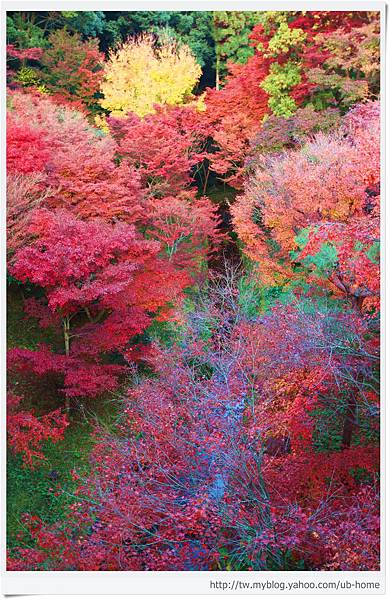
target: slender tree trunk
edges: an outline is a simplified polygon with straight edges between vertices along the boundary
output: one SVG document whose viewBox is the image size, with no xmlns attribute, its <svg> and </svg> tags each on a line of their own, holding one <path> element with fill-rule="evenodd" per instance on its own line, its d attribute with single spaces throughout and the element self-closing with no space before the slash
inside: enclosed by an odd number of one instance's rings
<svg viewBox="0 0 391 600">
<path fill-rule="evenodd" d="M 205 167 L 203 164 L 204 176 L 204 181 L 203 190 L 203 194 L 207 193 L 206 192 L 208 181 L 209 176 L 210 172 L 209 165 L 207 171 L 205 171 Z"/>
<path fill-rule="evenodd" d="M 356 398 L 353 395 L 349 398 L 343 426 L 342 437 L 342 448 L 349 448 L 351 445 L 352 438 L 356 416 L 357 404 Z"/>
<path fill-rule="evenodd" d="M 67 316 L 63 318 L 63 325 L 64 341 L 65 355 L 69 357 L 70 351 L 70 318 L 71 317 Z"/>
<path fill-rule="evenodd" d="M 67 316 L 63 318 L 63 329 L 64 341 L 65 355 L 68 357 L 70 353 L 70 318 L 68 314 Z M 69 416 L 70 408 L 70 399 L 66 397 L 66 411 Z"/>
<path fill-rule="evenodd" d="M 221 34 L 219 33 L 220 23 L 219 15 L 218 11 L 213 11 L 213 19 L 212 23 L 213 31 L 213 35 L 215 50 L 216 59 L 215 63 L 216 71 L 215 86 L 216 90 L 220 90 L 220 59 L 219 44 L 221 40 Z"/>
</svg>

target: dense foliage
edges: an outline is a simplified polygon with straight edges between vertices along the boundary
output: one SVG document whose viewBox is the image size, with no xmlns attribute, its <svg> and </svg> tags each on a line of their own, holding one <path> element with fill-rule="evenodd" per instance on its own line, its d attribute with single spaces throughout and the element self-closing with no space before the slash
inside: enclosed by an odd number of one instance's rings
<svg viewBox="0 0 391 600">
<path fill-rule="evenodd" d="M 7 198 L 8 286 L 10 295 L 7 428 L 9 448 L 10 511 L 14 510 L 9 539 L 9 570 L 379 570 L 380 522 L 379 420 L 380 410 L 380 173 L 379 14 L 374 12 L 62 12 L 8 12 Z M 20 503 L 18 482 L 41 482 L 43 505 Z M 78 457 L 71 466 L 64 457 L 53 464 L 53 446 Z"/>
<path fill-rule="evenodd" d="M 153 111 L 156 104 L 178 105 L 185 103 L 201 74 L 201 69 L 186 45 L 179 45 L 173 41 L 161 39 L 160 43 L 156 44 L 156 38 L 151 35 L 145 35 L 135 40 L 126 41 L 119 49 L 111 52 L 104 70 L 104 76 L 101 88 L 102 96 L 101 105 L 115 116 L 125 116 L 131 112 L 143 117 Z"/>
</svg>

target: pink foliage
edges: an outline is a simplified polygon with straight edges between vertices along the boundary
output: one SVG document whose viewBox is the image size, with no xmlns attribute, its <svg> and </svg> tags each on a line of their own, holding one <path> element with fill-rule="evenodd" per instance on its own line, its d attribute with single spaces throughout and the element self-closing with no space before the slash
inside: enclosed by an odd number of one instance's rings
<svg viewBox="0 0 391 600">
<path fill-rule="evenodd" d="M 41 210 L 35 213 L 30 225 L 30 231 L 37 237 L 33 243 L 17 252 L 13 260 L 12 274 L 22 281 L 28 280 L 46 289 L 49 307 L 53 310 L 71 311 L 80 306 L 85 306 L 104 298 L 104 307 L 110 307 L 110 300 L 129 286 L 135 273 L 159 248 L 155 242 L 140 239 L 133 226 L 120 223 L 112 226 L 100 221 L 82 221 L 75 218 L 70 212 Z"/>
<path fill-rule="evenodd" d="M 27 124 L 23 125 L 14 124 L 12 116 L 7 119 L 7 168 L 9 173 L 18 173 L 27 174 L 39 172 L 43 170 L 50 156 L 50 150 L 48 144 L 40 132 L 35 130 Z"/>
<path fill-rule="evenodd" d="M 197 165 L 205 157 L 203 136 L 196 128 L 197 116 L 193 108 L 181 108 L 165 109 L 159 108 L 155 114 L 149 115 L 142 119 L 134 114 L 130 114 L 126 119 L 109 118 L 109 125 L 118 145 L 118 153 L 132 168 L 136 168 L 141 180 L 143 187 L 147 188 L 149 195 L 163 196 L 174 195 L 180 192 L 191 183 L 191 169 Z"/>
<path fill-rule="evenodd" d="M 37 460 L 44 460 L 45 457 L 41 450 L 42 443 L 49 440 L 55 443 L 63 438 L 64 431 L 68 425 L 67 417 L 58 409 L 39 417 L 35 416 L 33 411 L 22 410 L 19 406 L 22 398 L 11 393 L 7 396 L 7 432 L 8 442 L 14 453 L 21 453 L 25 465 L 29 467 L 33 467 Z"/>
<path fill-rule="evenodd" d="M 43 53 L 43 49 L 38 47 L 34 48 L 18 49 L 12 44 L 7 44 L 6 49 L 7 55 L 13 58 L 16 58 L 20 60 L 40 60 Z"/>
<path fill-rule="evenodd" d="M 272 281 L 283 282 L 295 277 L 294 263 L 301 260 L 308 266 L 311 262 L 310 257 L 320 251 L 324 242 L 335 249 L 337 257 L 326 274 L 334 293 L 351 298 L 360 309 L 365 298 L 367 308 L 378 306 L 379 286 L 379 264 L 376 256 L 369 256 L 367 252 L 379 238 L 380 137 L 379 132 L 379 104 L 375 101 L 353 109 L 348 113 L 339 130 L 328 134 L 319 133 L 300 148 L 285 151 L 282 155 L 259 154 L 253 175 L 250 179 L 245 192 L 232 209 L 234 226 L 245 246 L 245 251 L 251 259 L 259 263 L 260 277 L 266 282 Z M 296 236 L 307 230 L 308 241 L 303 249 Z M 314 279 L 319 278 L 318 270 L 314 269 Z M 276 250 L 270 253 L 271 242 Z"/>
</svg>

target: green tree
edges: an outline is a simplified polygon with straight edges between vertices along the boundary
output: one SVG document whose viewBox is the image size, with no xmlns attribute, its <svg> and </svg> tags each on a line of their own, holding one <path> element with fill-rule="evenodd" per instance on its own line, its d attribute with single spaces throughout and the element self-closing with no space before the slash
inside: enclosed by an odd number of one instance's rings
<svg viewBox="0 0 391 600">
<path fill-rule="evenodd" d="M 36 13 L 16 12 L 7 12 L 6 26 L 7 44 L 12 44 L 18 48 L 24 49 L 26 48 L 45 47 L 49 44 L 45 38 L 45 32 L 36 22 Z"/>
<path fill-rule="evenodd" d="M 63 20 L 63 25 L 70 31 L 78 33 L 85 37 L 99 36 L 103 31 L 105 24 L 105 14 L 100 11 L 61 11 L 61 15 Z"/>
<path fill-rule="evenodd" d="M 213 34 L 215 43 L 216 63 L 216 88 L 219 89 L 221 81 L 227 73 L 227 62 L 230 61 L 237 63 L 246 63 L 249 57 L 253 55 L 254 51 L 253 47 L 249 45 L 249 36 L 253 28 L 260 20 L 262 13 L 258 11 L 215 11 L 213 14 Z"/>
</svg>

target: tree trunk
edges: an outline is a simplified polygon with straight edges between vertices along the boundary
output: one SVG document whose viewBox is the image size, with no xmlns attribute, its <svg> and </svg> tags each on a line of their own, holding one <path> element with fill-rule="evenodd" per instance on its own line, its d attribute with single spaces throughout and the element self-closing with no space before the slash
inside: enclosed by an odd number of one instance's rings
<svg viewBox="0 0 391 600">
<path fill-rule="evenodd" d="M 208 180 L 210 172 L 209 165 L 206 171 L 205 168 L 205 167 L 203 164 L 204 176 L 203 193 L 204 195 L 206 192 L 207 187 L 208 183 Z"/>
<path fill-rule="evenodd" d="M 351 444 L 353 432 L 356 416 L 357 402 L 355 397 L 351 396 L 348 401 L 347 409 L 343 426 L 342 439 L 342 448 L 350 448 Z"/>
<path fill-rule="evenodd" d="M 67 316 L 63 318 L 63 329 L 64 341 L 65 355 L 68 357 L 70 353 L 70 318 L 68 314 Z M 70 409 L 70 400 L 67 396 L 65 405 L 67 414 L 69 415 Z"/>
</svg>

